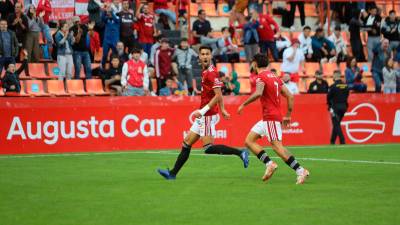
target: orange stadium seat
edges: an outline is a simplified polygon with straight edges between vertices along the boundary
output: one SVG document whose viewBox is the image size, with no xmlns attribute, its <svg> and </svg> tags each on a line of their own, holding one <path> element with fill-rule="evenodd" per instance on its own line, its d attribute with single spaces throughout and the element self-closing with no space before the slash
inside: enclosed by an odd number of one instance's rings
<svg viewBox="0 0 400 225">
<path fill-rule="evenodd" d="M 217 16 L 217 12 L 215 8 L 215 5 L 212 3 L 202 3 L 202 9 L 206 11 L 206 15 L 211 17 L 215 17 Z"/>
<path fill-rule="evenodd" d="M 309 62 L 305 63 L 305 71 L 307 73 L 303 75 L 307 76 L 313 76 L 315 73 L 315 71 L 320 70 L 320 64 L 315 62 Z"/>
<path fill-rule="evenodd" d="M 87 80 L 86 81 L 86 89 L 88 93 L 88 94 L 95 95 L 108 95 L 104 90 L 103 88 L 102 81 L 101 79 L 89 79 Z"/>
<path fill-rule="evenodd" d="M 228 5 L 224 3 L 223 4 L 219 4 L 218 9 L 219 16 L 224 17 L 229 17 L 230 13 L 230 11 L 228 11 Z"/>
<path fill-rule="evenodd" d="M 250 79 L 246 78 L 239 78 L 238 81 L 239 81 L 241 86 L 240 87 L 240 94 L 249 94 L 251 92 L 251 88 Z"/>
<path fill-rule="evenodd" d="M 217 70 L 224 73 L 225 75 L 229 75 L 229 77 L 232 72 L 232 64 L 228 63 L 217 63 Z"/>
<path fill-rule="evenodd" d="M 238 75 L 238 77 L 244 77 L 242 78 L 246 77 L 248 78 L 250 74 L 250 68 L 249 63 L 235 63 L 233 69 Z"/>
<path fill-rule="evenodd" d="M 375 89 L 375 83 L 372 77 L 366 77 L 368 78 L 363 78 L 362 81 L 363 82 L 367 85 L 367 91 L 369 92 L 373 92 Z"/>
<path fill-rule="evenodd" d="M 334 72 L 334 71 L 339 69 L 336 63 L 326 63 L 322 65 L 322 71 L 324 76 L 332 76 Z"/>
<path fill-rule="evenodd" d="M 358 68 L 359 66 L 360 70 L 363 70 L 363 76 L 366 77 L 370 77 L 372 76 L 371 71 L 371 63 L 369 62 L 363 62 L 361 63 L 362 62 L 358 63 Z"/>
<path fill-rule="evenodd" d="M 58 74 L 55 73 L 55 70 L 58 70 L 55 68 L 58 68 L 58 65 L 55 63 L 48 63 L 48 67 L 49 75 L 50 78 L 58 78 Z"/>
<path fill-rule="evenodd" d="M 49 79 L 50 77 L 46 75 L 45 68 L 43 63 L 30 63 L 28 64 L 29 72 L 30 77 L 40 79 Z"/>
<path fill-rule="evenodd" d="M 190 4 L 190 16 L 198 16 L 198 11 L 199 9 L 198 4 Z"/>
<path fill-rule="evenodd" d="M 47 93 L 45 93 L 43 82 L 44 81 L 38 80 L 27 80 L 26 83 L 26 93 L 31 96 L 49 96 L 49 94 Z"/>
<path fill-rule="evenodd" d="M 79 79 L 75 79 L 77 80 L 68 80 L 66 81 L 67 85 L 67 92 L 72 95 L 78 95 L 82 96 L 87 95 L 89 94 L 85 91 L 84 86 L 83 80 Z"/>
<path fill-rule="evenodd" d="M 64 85 L 64 81 L 62 80 L 48 80 L 47 82 L 47 86 L 48 92 L 50 95 L 57 96 L 66 96 L 70 94 L 66 93 Z"/>
</svg>

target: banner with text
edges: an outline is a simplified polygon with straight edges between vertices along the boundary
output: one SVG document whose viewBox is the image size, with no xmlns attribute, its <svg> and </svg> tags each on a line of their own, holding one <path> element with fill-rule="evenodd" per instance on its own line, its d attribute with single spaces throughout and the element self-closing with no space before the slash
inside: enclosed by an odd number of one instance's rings
<svg viewBox="0 0 400 225">
<path fill-rule="evenodd" d="M 190 128 L 193 121 L 191 114 L 199 105 L 200 97 L 96 97 L 70 98 L 0 98 L 1 127 L 0 132 L 0 154 L 45 153 L 103 151 L 125 150 L 176 149 L 180 148 L 183 138 Z M 348 143 L 400 143 L 400 95 L 362 94 L 353 94 L 350 98 L 350 105 L 347 113 L 342 123 L 342 128 Z M 295 97 L 295 105 L 290 129 L 283 129 L 283 141 L 285 145 L 318 145 L 329 144 L 331 128 L 331 119 L 327 108 L 325 95 L 300 95 Z M 222 143 L 234 146 L 243 146 L 244 140 L 248 132 L 257 121 L 261 119 L 261 108 L 258 102 L 251 105 L 246 108 L 243 115 L 237 115 L 236 111 L 241 102 L 245 100 L 248 96 L 238 97 L 224 97 L 226 108 L 231 114 L 231 120 L 220 118 L 216 126 L 217 133 L 215 143 Z M 261 143 L 268 145 L 265 138 Z"/>
</svg>

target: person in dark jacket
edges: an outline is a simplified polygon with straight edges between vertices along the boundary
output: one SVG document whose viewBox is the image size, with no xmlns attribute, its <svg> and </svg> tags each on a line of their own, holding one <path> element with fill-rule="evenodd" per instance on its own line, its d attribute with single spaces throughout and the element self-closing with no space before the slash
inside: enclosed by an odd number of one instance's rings
<svg viewBox="0 0 400 225">
<path fill-rule="evenodd" d="M 110 49 L 115 53 L 117 52 L 116 47 L 117 44 L 119 40 L 120 34 L 120 19 L 111 8 L 110 6 L 106 6 L 108 7 L 102 13 L 102 20 L 105 25 L 103 44 L 103 55 L 101 63 L 103 67 L 104 68 Z"/>
<path fill-rule="evenodd" d="M 17 57 L 18 53 L 18 40 L 15 33 L 9 30 L 8 31 L 7 21 L 5 20 L 0 20 L 0 75 L 5 64 L 15 63 L 15 58 Z"/>
<path fill-rule="evenodd" d="M 95 26 L 94 27 L 95 31 L 99 33 L 101 42 L 103 41 L 104 33 L 104 25 L 101 18 L 101 10 L 103 7 L 103 3 L 100 1 L 102 0 L 89 0 L 87 10 L 89 14 L 89 20 L 95 22 Z"/>
<path fill-rule="evenodd" d="M 364 11 L 362 11 L 362 17 L 364 28 L 364 29 L 368 31 L 367 50 L 368 48 L 368 60 L 370 63 L 372 59 L 374 55 L 373 51 L 375 46 L 380 42 L 381 38 L 381 21 L 382 19 L 378 12 L 378 9 L 375 5 L 368 10 L 368 12 Z"/>
<path fill-rule="evenodd" d="M 74 41 L 72 46 L 73 52 L 73 60 L 75 72 L 75 79 L 80 79 L 80 73 L 82 64 L 83 64 L 85 73 L 86 79 L 92 79 L 92 74 L 90 54 L 90 40 L 88 36 L 88 29 L 86 25 L 80 23 L 80 19 L 77 15 L 72 18 L 74 25 L 70 29 L 74 37 Z"/>
<path fill-rule="evenodd" d="M 335 144 L 337 138 L 339 135 L 340 144 L 345 144 L 345 139 L 340 124 L 346 112 L 348 107 L 348 103 L 349 91 L 347 84 L 341 80 L 341 71 L 334 71 L 334 84 L 330 86 L 329 91 L 327 95 L 327 102 L 329 110 L 331 114 L 332 122 L 332 132 L 330 142 L 332 145 Z"/>
<path fill-rule="evenodd" d="M 315 81 L 311 82 L 309 86 L 308 93 L 313 94 L 324 93 L 328 93 L 329 86 L 326 80 L 324 80 L 322 75 L 321 71 L 316 71 L 315 73 L 315 77 L 316 77 Z"/>
<path fill-rule="evenodd" d="M 336 52 L 335 45 L 324 36 L 324 32 L 322 28 L 317 28 L 315 34 L 312 38 L 313 58 L 318 62 L 325 63 L 330 59 L 336 56 Z"/>
<path fill-rule="evenodd" d="M 9 0 L 4 0 L 0 1 L 0 11 L 1 19 L 7 20 L 10 13 L 13 11 L 14 7 L 14 3 Z"/>
<path fill-rule="evenodd" d="M 2 87 L 5 91 L 5 93 L 9 92 L 13 92 L 20 93 L 21 89 L 21 87 L 19 77 L 22 72 L 23 71 L 27 68 L 28 62 L 27 53 L 28 52 L 24 51 L 25 55 L 25 57 L 21 66 L 17 70 L 15 63 L 11 63 L 7 65 L 6 64 L 7 70 L 4 76 L 1 81 L 2 85 Z"/>
<path fill-rule="evenodd" d="M 381 31 L 384 37 L 389 40 L 389 47 L 390 51 L 396 50 L 400 43 L 399 23 L 398 19 L 396 17 L 396 12 L 393 10 L 391 10 L 388 17 L 383 20 L 381 28 Z"/>
<path fill-rule="evenodd" d="M 349 25 L 350 37 L 350 45 L 352 49 L 352 52 L 354 56 L 358 62 L 362 62 L 366 61 L 360 34 L 360 29 L 362 25 L 360 10 L 356 10 L 356 11 L 353 16 L 353 17 L 350 21 Z"/>
<path fill-rule="evenodd" d="M 114 90 L 117 92 L 117 95 L 122 95 L 121 75 L 122 73 L 122 65 L 121 63 L 118 55 L 112 55 L 110 61 L 110 69 L 106 70 L 102 77 L 103 80 L 106 88 Z"/>
<path fill-rule="evenodd" d="M 7 21 L 9 28 L 11 31 L 15 32 L 16 35 L 18 40 L 18 44 L 20 48 L 24 47 L 26 35 L 28 31 L 29 27 L 28 21 L 28 17 L 24 14 L 22 5 L 20 2 L 16 2 L 18 3 L 15 3 L 15 13 L 9 14 Z"/>
</svg>

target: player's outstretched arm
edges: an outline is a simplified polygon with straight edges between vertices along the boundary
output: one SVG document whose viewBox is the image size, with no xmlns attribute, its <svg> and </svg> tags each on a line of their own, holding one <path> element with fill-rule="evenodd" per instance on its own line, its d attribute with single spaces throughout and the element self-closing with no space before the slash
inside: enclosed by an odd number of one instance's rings
<svg viewBox="0 0 400 225">
<path fill-rule="evenodd" d="M 224 102 L 221 88 L 214 88 L 215 97 L 216 95 L 220 96 L 218 103 L 218 105 L 220 109 L 222 115 L 225 119 L 229 119 L 230 118 L 230 114 L 226 111 L 224 104 Z"/>
<path fill-rule="evenodd" d="M 287 111 L 286 115 L 283 119 L 283 123 L 284 127 L 289 127 L 291 119 L 291 115 L 293 108 L 294 102 L 294 98 L 292 94 L 290 92 L 286 87 L 287 86 L 282 85 L 281 93 L 287 100 Z"/>
<path fill-rule="evenodd" d="M 245 106 L 246 106 L 257 100 L 257 99 L 261 97 L 261 96 L 264 91 L 264 83 L 262 82 L 257 82 L 256 87 L 256 91 L 244 102 L 239 106 L 238 110 L 238 114 L 242 114 L 242 112 Z"/>
</svg>

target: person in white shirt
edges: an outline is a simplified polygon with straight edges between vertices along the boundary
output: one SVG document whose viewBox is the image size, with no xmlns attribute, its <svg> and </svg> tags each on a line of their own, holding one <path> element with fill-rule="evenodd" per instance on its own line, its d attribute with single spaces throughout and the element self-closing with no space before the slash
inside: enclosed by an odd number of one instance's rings
<svg viewBox="0 0 400 225">
<path fill-rule="evenodd" d="M 305 73 L 304 69 L 304 65 L 305 59 L 303 51 L 299 48 L 299 44 L 300 44 L 298 39 L 293 39 L 292 42 L 292 46 L 286 49 L 283 53 L 283 61 L 281 65 L 281 72 L 282 74 L 287 73 L 289 74 L 292 81 L 297 83 L 299 80 L 299 71 L 303 71 L 303 75 Z"/>
<path fill-rule="evenodd" d="M 288 37 L 284 36 L 283 37 L 281 32 L 278 32 L 276 35 L 276 46 L 278 50 L 278 54 L 280 59 L 282 59 L 284 50 L 287 48 L 289 48 L 291 46 L 291 42 Z"/>
<path fill-rule="evenodd" d="M 300 48 L 303 52 L 306 59 L 312 59 L 313 51 L 312 46 L 311 31 L 311 27 L 307 26 L 306 25 L 303 29 L 303 32 L 299 35 L 298 39 L 300 43 Z"/>
<path fill-rule="evenodd" d="M 332 62 L 345 62 L 347 57 L 347 44 L 341 34 L 341 28 L 340 26 L 336 26 L 333 33 L 328 37 L 328 41 L 329 40 L 334 43 L 334 44 L 336 48 L 336 56 L 330 59 L 329 61 Z"/>
<path fill-rule="evenodd" d="M 286 73 L 285 73 L 282 78 L 282 80 L 284 84 L 289 91 L 292 95 L 296 95 L 299 94 L 299 90 L 297 85 L 296 83 L 291 81 L 291 79 L 290 74 Z"/>
</svg>

